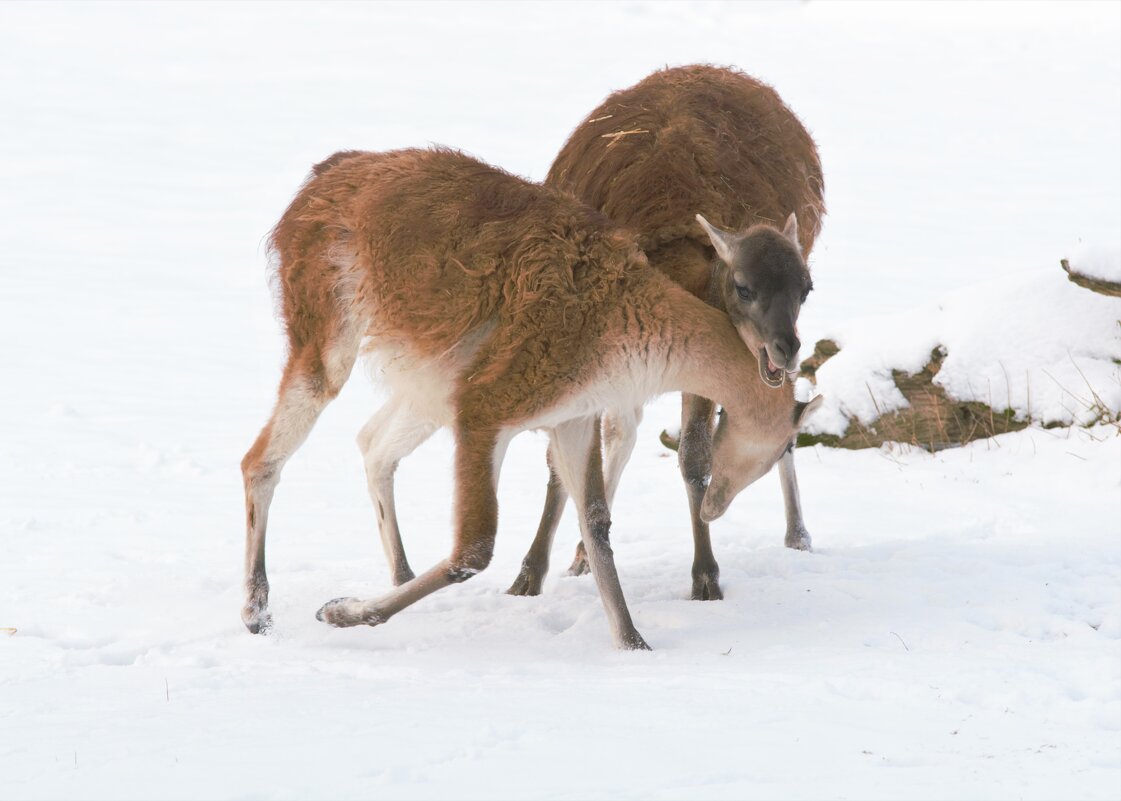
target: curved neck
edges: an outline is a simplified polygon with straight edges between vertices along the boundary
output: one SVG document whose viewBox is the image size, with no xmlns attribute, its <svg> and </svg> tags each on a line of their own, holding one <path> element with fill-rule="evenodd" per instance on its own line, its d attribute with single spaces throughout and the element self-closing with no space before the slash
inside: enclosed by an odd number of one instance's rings
<svg viewBox="0 0 1121 801">
<path fill-rule="evenodd" d="M 724 312 L 708 305 L 683 290 L 667 291 L 660 305 L 667 319 L 665 331 L 668 346 L 665 351 L 667 362 L 662 391 L 681 391 L 707 398 L 719 404 L 735 417 L 778 418 L 792 413 L 793 395 L 791 383 L 786 381 L 780 389 L 768 388 L 760 378 L 758 360 L 748 349 Z"/>
</svg>

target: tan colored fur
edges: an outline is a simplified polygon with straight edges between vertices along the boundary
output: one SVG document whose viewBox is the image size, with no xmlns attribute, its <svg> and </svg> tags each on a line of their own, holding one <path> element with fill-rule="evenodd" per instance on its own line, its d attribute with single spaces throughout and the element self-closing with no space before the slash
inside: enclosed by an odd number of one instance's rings
<svg viewBox="0 0 1121 801">
<path fill-rule="evenodd" d="M 456 436 L 455 540 L 450 558 L 378 603 L 341 600 L 320 610 L 334 624 L 378 623 L 424 595 L 485 568 L 491 557 L 498 513 L 495 486 L 503 449 L 515 432 L 531 427 L 552 428 L 570 466 L 591 458 L 590 427 L 573 423 L 594 417 L 604 408 L 634 407 L 653 395 L 673 388 L 698 392 L 719 402 L 733 421 L 729 442 L 749 439 L 777 457 L 794 432 L 791 391 L 766 390 L 756 378 L 757 365 L 725 315 L 699 301 L 650 266 L 632 237 L 568 194 L 527 182 L 449 149 L 338 154 L 317 167 L 271 235 L 291 350 L 276 410 L 243 462 L 247 497 L 247 603 L 242 615 L 252 631 L 267 625 L 267 581 L 264 577 L 264 523 L 279 471 L 349 373 L 363 337 L 400 391 L 428 395 L 435 405 L 415 410 L 431 424 L 450 424 Z M 620 643 L 638 647 L 618 586 L 600 587 Z M 596 517 L 607 515 L 599 469 L 596 484 L 569 488 Z M 610 583 L 610 548 L 595 547 Z M 587 522 L 585 542 L 597 543 L 598 518 Z M 739 456 L 730 448 L 727 469 L 740 469 Z M 569 471 L 571 481 L 586 481 L 585 471 Z M 598 465 L 598 431 L 593 448 Z"/>
<path fill-rule="evenodd" d="M 796 316 L 770 333 L 786 333 L 779 343 L 764 336 L 737 296 L 730 269 L 716 254 L 710 236 L 698 221 L 698 214 L 751 245 L 757 255 L 762 247 L 780 247 L 784 223 L 808 259 L 825 215 L 823 174 L 816 146 L 808 131 L 774 89 L 736 69 L 701 64 L 669 68 L 652 73 L 633 86 L 614 92 L 590 113 L 570 135 L 548 173 L 546 184 L 572 193 L 637 234 L 651 265 L 696 297 L 728 312 L 753 354 L 764 348 L 781 363 L 772 346 L 790 344 L 783 368 L 793 369 L 797 362 Z M 689 497 L 695 546 L 693 598 L 719 599 L 718 570 L 700 503 L 709 485 L 713 407 L 711 400 L 686 394 L 682 398 L 682 439 L 679 462 Z M 551 539 L 565 499 L 551 486 L 540 528 L 511 593 L 536 595 L 547 566 Z M 801 516 L 792 453 L 780 462 L 780 479 L 787 502 L 787 545 L 808 550 L 810 539 Z M 798 275 L 762 275 L 773 286 L 798 285 Z M 587 565 L 581 545 L 569 573 L 586 573 Z"/>
<path fill-rule="evenodd" d="M 739 232 L 761 222 L 780 228 L 790 213 L 796 213 L 802 250 L 807 257 L 820 230 L 824 212 L 824 180 L 815 144 L 809 133 L 773 88 L 737 70 L 707 65 L 690 65 L 657 71 L 633 86 L 615 92 L 594 109 L 573 132 L 554 161 L 545 183 L 571 192 L 621 225 L 637 232 L 650 262 L 698 297 L 703 297 L 710 257 L 694 258 L 696 248 L 711 255 L 708 239 L 694 218 L 698 212 L 719 228 Z M 612 131 L 637 130 L 645 132 L 612 139 Z"/>
</svg>

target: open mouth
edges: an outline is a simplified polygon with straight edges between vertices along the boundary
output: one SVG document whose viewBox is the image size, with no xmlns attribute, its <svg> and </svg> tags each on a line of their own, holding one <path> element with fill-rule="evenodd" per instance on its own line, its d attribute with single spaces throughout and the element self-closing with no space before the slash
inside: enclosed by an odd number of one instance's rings
<svg viewBox="0 0 1121 801">
<path fill-rule="evenodd" d="M 770 359 L 765 346 L 759 349 L 758 360 L 760 377 L 767 386 L 771 388 L 779 388 L 783 386 L 786 378 L 786 374 L 785 370 L 775 365 Z"/>
</svg>

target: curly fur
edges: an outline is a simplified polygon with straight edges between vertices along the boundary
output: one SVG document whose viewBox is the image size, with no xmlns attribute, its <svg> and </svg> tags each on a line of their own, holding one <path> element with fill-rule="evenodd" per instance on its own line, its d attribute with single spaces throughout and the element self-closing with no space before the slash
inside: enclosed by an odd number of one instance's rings
<svg viewBox="0 0 1121 801">
<path fill-rule="evenodd" d="M 715 399 L 729 411 L 723 469 L 731 476 L 769 468 L 789 441 L 796 424 L 791 391 L 768 391 L 754 377 L 757 366 L 725 314 L 705 305 L 650 266 L 632 236 L 568 193 L 528 182 L 452 150 L 440 148 L 379 153 L 342 152 L 317 165 L 270 235 L 290 350 L 275 410 L 242 462 L 246 494 L 246 598 L 242 620 L 254 633 L 269 627 L 264 547 L 269 505 L 281 470 L 349 376 L 363 338 L 369 351 L 400 361 L 412 375 L 395 385 L 406 413 L 432 429 L 450 423 L 456 436 L 455 541 L 450 558 L 372 606 L 345 599 L 325 605 L 320 615 L 337 625 L 377 624 L 424 595 L 483 570 L 491 559 L 498 512 L 495 485 L 504 445 L 518 430 L 587 421 L 606 408 L 631 408 L 663 390 L 684 389 Z M 604 597 L 621 621 L 626 609 L 617 586 Z M 615 626 L 621 643 L 642 641 L 629 623 Z M 598 465 L 599 440 L 592 441 L 589 463 Z M 605 570 L 611 557 L 597 551 Z"/>
<path fill-rule="evenodd" d="M 594 344 L 609 318 L 590 312 L 617 301 L 625 286 L 650 276 L 630 269 L 647 261 L 630 236 L 619 231 L 605 216 L 565 194 L 530 183 L 446 148 L 375 153 L 340 152 L 316 166 L 272 233 L 270 246 L 276 252 L 283 313 L 293 353 L 335 327 L 340 312 L 357 320 L 376 348 L 391 342 L 406 347 L 413 360 L 441 359 L 483 326 L 493 326 L 486 350 L 469 372 L 470 382 L 481 385 L 513 372 L 534 383 L 572 379 L 557 372 L 596 359 Z"/>
<path fill-rule="evenodd" d="M 814 140 L 773 88 L 733 68 L 693 65 L 657 71 L 633 86 L 613 93 L 574 130 L 552 165 L 545 183 L 570 191 L 623 226 L 639 233 L 639 241 L 653 264 L 701 297 L 707 280 L 705 275 L 679 274 L 697 251 L 713 252 L 695 217 L 698 212 L 720 228 L 737 232 L 762 222 L 780 227 L 791 211 L 798 215 L 801 250 L 808 255 L 819 232 L 825 211 L 823 175 Z"/>
</svg>

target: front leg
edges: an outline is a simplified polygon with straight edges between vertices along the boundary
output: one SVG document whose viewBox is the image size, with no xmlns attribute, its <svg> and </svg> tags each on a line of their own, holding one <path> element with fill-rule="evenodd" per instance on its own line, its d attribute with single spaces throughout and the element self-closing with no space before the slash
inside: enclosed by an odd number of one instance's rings
<svg viewBox="0 0 1121 801">
<path fill-rule="evenodd" d="M 551 448 L 556 470 L 572 497 L 579 513 L 581 533 L 593 574 L 608 616 L 615 642 L 619 648 L 650 650 L 633 624 L 620 584 L 609 539 L 610 517 L 603 474 L 603 462 L 600 444 L 600 428 L 598 419 L 590 417 L 566 422 L 556 427 L 551 434 Z"/>
<path fill-rule="evenodd" d="M 456 480 L 455 499 L 455 533 L 453 550 L 449 557 L 421 575 L 406 581 L 389 593 L 375 599 L 337 598 L 324 605 L 316 614 L 317 619 L 334 626 L 379 625 L 418 600 L 451 584 L 464 581 L 485 569 L 492 558 L 498 513 L 496 489 L 497 477 L 508 440 L 491 430 L 477 430 L 461 427 L 457 432 L 455 463 Z"/>
<path fill-rule="evenodd" d="M 549 459 L 550 477 L 545 507 L 537 535 L 523 563 L 522 571 L 509 592 L 513 594 L 537 595 L 547 570 L 551 545 L 567 495 L 556 474 L 550 453 Z M 637 440 L 637 430 L 643 416 L 642 407 L 631 410 L 604 413 L 600 423 L 605 461 L 604 481 L 608 507 L 612 507 L 622 473 L 632 454 Z M 574 558 L 565 575 L 578 576 L 591 572 L 584 542 L 579 541 Z M 537 592 L 521 591 L 524 587 L 537 587 Z M 539 577 L 535 586 L 531 581 L 534 577 Z"/>
<path fill-rule="evenodd" d="M 700 517 L 700 510 L 711 474 L 712 464 L 712 440 L 715 405 L 710 401 L 699 396 L 682 393 L 682 425 L 678 449 L 679 465 L 688 495 L 695 549 L 692 571 L 692 600 L 722 600 L 723 596 L 719 583 L 719 568 L 712 551 L 709 527 Z"/>
<path fill-rule="evenodd" d="M 609 507 L 613 508 L 615 495 L 624 469 L 632 455 L 637 439 L 637 431 L 643 416 L 642 406 L 625 412 L 610 412 L 603 415 L 601 429 L 605 455 L 605 487 Z M 583 575 L 590 572 L 586 549 L 582 541 L 577 546 L 573 560 L 566 575 L 575 576 Z"/>
<path fill-rule="evenodd" d="M 784 498 L 787 528 L 785 538 L 785 546 L 797 550 L 811 551 L 811 537 L 804 524 L 800 502 L 800 497 L 794 465 L 794 445 L 793 441 L 780 460 L 779 465 L 780 481 Z"/>
</svg>

